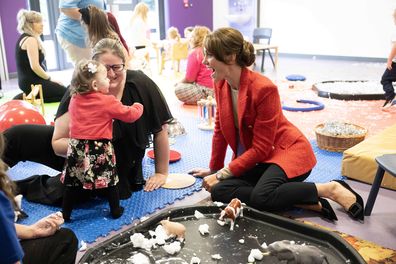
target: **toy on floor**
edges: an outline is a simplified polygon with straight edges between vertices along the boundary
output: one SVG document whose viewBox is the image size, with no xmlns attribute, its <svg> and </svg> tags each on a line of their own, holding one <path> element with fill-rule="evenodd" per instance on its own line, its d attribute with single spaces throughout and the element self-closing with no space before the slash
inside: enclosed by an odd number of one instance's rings
<svg viewBox="0 0 396 264">
<path fill-rule="evenodd" d="M 172 163 L 180 160 L 181 158 L 181 153 L 175 150 L 170 150 L 169 157 L 169 163 Z M 147 156 L 152 159 L 155 159 L 155 155 L 154 150 L 150 150 L 147 152 Z"/>
<path fill-rule="evenodd" d="M 220 215 L 219 220 L 223 220 L 226 222 L 230 222 L 230 230 L 232 231 L 234 228 L 235 220 L 239 215 L 243 216 L 243 209 L 241 201 L 237 198 L 233 198 L 231 201 L 224 210 L 221 211 Z"/>
<path fill-rule="evenodd" d="M 32 105 L 26 102 L 19 100 L 13 100 L 0 106 L 0 130 L 1 132 L 13 126 L 20 124 L 46 124 L 45 118 L 41 115 L 39 111 L 35 109 Z"/>
<path fill-rule="evenodd" d="M 299 111 L 303 112 L 312 111 L 316 111 L 324 109 L 324 104 L 320 102 L 312 100 L 308 100 L 300 99 L 295 101 L 298 103 L 300 103 L 313 105 L 314 106 L 306 107 L 293 107 L 285 105 L 282 105 L 282 109 L 288 111 Z"/>
<path fill-rule="evenodd" d="M 207 99 L 202 99 L 197 102 L 198 108 L 198 112 L 200 120 L 200 124 L 198 126 L 199 129 L 206 130 L 212 130 L 214 129 L 214 125 L 216 109 L 216 102 L 214 98 L 208 95 Z"/>
<path fill-rule="evenodd" d="M 24 92 L 23 95 L 23 100 L 31 104 L 37 108 L 38 111 L 41 107 L 41 112 L 43 116 L 45 115 L 44 100 L 42 86 L 41 84 L 37 84 L 37 85 L 32 84 L 31 87 L 31 91 L 27 96 Z M 38 96 L 39 96 L 39 98 L 35 98 Z"/>
<path fill-rule="evenodd" d="M 293 241 L 285 240 L 281 240 L 283 241 L 278 241 L 274 242 L 267 247 L 267 252 L 262 253 L 264 256 L 269 255 L 275 256 L 280 261 L 287 261 L 287 263 L 304 264 L 318 264 L 329 263 L 326 254 L 317 247 L 316 246 L 301 244 L 303 245 L 297 244 Z"/>
<path fill-rule="evenodd" d="M 173 237 L 175 236 L 177 239 L 183 241 L 185 236 L 186 228 L 183 224 L 176 222 L 170 221 L 169 218 L 166 220 L 159 221 L 165 230 L 168 236 Z"/>
</svg>

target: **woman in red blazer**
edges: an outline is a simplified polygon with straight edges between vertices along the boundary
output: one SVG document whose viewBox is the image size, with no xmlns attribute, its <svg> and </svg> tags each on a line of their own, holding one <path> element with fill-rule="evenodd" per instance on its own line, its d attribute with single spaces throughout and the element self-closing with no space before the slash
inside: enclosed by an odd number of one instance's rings
<svg viewBox="0 0 396 264">
<path fill-rule="evenodd" d="M 255 62 L 254 47 L 250 42 L 244 40 L 240 32 L 232 28 L 221 28 L 207 36 L 204 43 L 205 55 L 203 63 L 213 70 L 212 78 L 215 84 L 215 96 L 217 103 L 217 109 L 209 169 L 194 169 L 191 173 L 196 176 L 204 178 L 203 187 L 211 192 L 212 200 L 228 203 L 235 197 L 248 205 L 261 210 L 278 210 L 296 205 L 321 212 L 324 217 L 333 220 L 337 218 L 326 198 L 333 200 L 345 208 L 353 219 L 363 219 L 363 202 L 360 196 L 356 193 L 345 183 L 341 181 L 334 181 L 322 184 L 303 182 L 309 175 L 316 163 L 316 159 L 310 144 L 301 131 L 286 119 L 282 112 L 278 89 L 271 81 L 262 75 L 247 68 Z M 233 152 L 232 161 L 224 167 L 224 159 L 229 145 Z"/>
</svg>

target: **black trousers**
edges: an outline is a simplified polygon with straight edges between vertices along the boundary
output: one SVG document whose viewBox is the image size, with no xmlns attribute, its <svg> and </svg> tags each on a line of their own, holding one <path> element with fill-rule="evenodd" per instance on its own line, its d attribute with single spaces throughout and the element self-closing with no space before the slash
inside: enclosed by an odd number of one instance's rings
<svg viewBox="0 0 396 264">
<path fill-rule="evenodd" d="M 22 262 L 25 264 L 50 264 L 54 263 L 65 264 L 74 264 L 78 248 L 78 240 L 75 235 L 71 230 L 64 228 L 60 228 L 54 235 L 47 237 L 20 241 L 22 248 L 24 252 L 24 257 Z"/>
<path fill-rule="evenodd" d="M 393 100 L 391 99 L 395 98 L 395 93 L 394 88 L 392 82 L 396 82 L 396 63 L 394 62 L 392 62 L 392 70 L 386 69 L 381 79 L 381 84 L 383 85 L 383 89 L 385 92 L 385 99 L 388 100 Z"/>
<path fill-rule="evenodd" d="M 277 164 L 259 164 L 248 172 L 239 177 L 235 177 L 224 180 L 213 186 L 211 192 L 212 200 L 226 203 L 230 202 L 232 198 L 238 198 L 244 203 L 256 209 L 269 211 L 280 210 L 300 204 L 318 204 L 318 195 L 316 187 L 313 183 L 309 183 L 303 182 L 309 175 L 311 171 L 292 179 L 288 179 L 284 171 Z"/>
</svg>

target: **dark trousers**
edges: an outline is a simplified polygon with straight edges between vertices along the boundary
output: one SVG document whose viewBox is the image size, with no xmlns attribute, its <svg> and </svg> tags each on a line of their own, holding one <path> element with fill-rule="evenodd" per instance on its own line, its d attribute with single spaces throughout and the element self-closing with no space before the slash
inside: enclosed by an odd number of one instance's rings
<svg viewBox="0 0 396 264">
<path fill-rule="evenodd" d="M 396 63 L 394 62 L 392 62 L 392 70 L 386 69 L 381 79 L 381 84 L 383 85 L 383 89 L 385 92 L 385 99 L 388 100 L 393 100 L 395 97 L 395 93 L 394 88 L 392 82 L 396 82 Z"/>
<path fill-rule="evenodd" d="M 11 167 L 15 165 L 20 161 L 31 161 L 43 164 L 56 170 L 62 171 L 65 159 L 56 155 L 53 150 L 51 143 L 54 127 L 47 125 L 18 125 L 10 128 L 3 132 L 6 143 L 6 147 L 3 156 L 3 161 Z M 60 205 L 63 193 L 63 185 L 60 181 L 60 175 L 53 177 L 46 175 L 35 175 L 20 181 L 16 181 L 17 189 L 18 193 L 22 193 L 27 200 L 45 204 Z"/>
<path fill-rule="evenodd" d="M 78 202 L 84 197 L 88 198 L 92 192 L 92 190 L 86 190 L 79 187 L 65 187 L 64 190 L 62 206 L 62 212 L 65 220 L 69 220 L 73 209 L 74 205 Z M 120 210 L 119 199 L 120 201 L 118 190 L 116 186 L 111 186 L 102 189 L 94 190 L 98 193 L 101 193 L 107 197 L 110 206 L 110 210 L 112 214 Z"/>
<path fill-rule="evenodd" d="M 225 203 L 230 202 L 232 198 L 237 198 L 247 205 L 257 209 L 270 211 L 275 210 L 279 210 L 291 207 L 294 205 L 305 204 L 318 204 L 318 195 L 316 187 L 313 183 L 307 183 L 303 182 L 309 175 L 311 171 L 292 179 L 288 179 L 285 173 L 280 167 L 275 164 L 259 164 L 248 172 L 239 177 L 235 177 L 224 180 L 212 187 L 211 195 L 213 201 L 219 201 Z"/>
<path fill-rule="evenodd" d="M 65 264 L 74 264 L 78 248 L 78 240 L 75 235 L 70 229 L 62 228 L 53 235 L 48 237 L 26 240 L 21 240 L 20 243 L 24 252 L 24 257 L 22 262 L 25 264 L 50 264 L 54 263 Z"/>
</svg>

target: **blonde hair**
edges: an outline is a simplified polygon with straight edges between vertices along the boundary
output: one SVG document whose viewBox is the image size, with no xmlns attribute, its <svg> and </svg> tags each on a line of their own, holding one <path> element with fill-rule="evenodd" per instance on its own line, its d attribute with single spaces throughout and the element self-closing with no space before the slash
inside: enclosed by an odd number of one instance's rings
<svg viewBox="0 0 396 264">
<path fill-rule="evenodd" d="M 203 47 L 203 43 L 206 36 L 210 33 L 211 33 L 210 29 L 204 26 L 196 26 L 193 30 L 191 34 L 191 42 L 192 48 L 201 47 Z"/>
<path fill-rule="evenodd" d="M 101 67 L 105 69 L 104 65 L 95 60 L 82 60 L 77 63 L 75 68 L 71 82 L 71 89 L 70 94 L 82 94 L 94 91 L 94 89 L 92 86 L 92 82 L 95 78 Z"/>
<path fill-rule="evenodd" d="M 168 38 L 174 40 L 179 41 L 181 37 L 177 28 L 175 27 L 170 27 L 169 29 L 168 27 L 167 34 Z"/>
<path fill-rule="evenodd" d="M 93 48 L 92 51 L 92 59 L 95 60 L 99 60 L 99 58 L 102 54 L 106 54 L 109 53 L 114 55 L 120 58 L 124 64 L 126 61 L 126 59 L 122 44 L 117 40 L 109 38 L 105 38 L 100 40 L 99 40 Z"/>
<path fill-rule="evenodd" d="M 143 2 L 139 2 L 135 7 L 131 18 L 131 23 L 138 17 L 142 18 L 142 19 L 145 23 L 147 20 L 149 9 L 148 5 Z"/>
<path fill-rule="evenodd" d="M 33 23 L 37 23 L 42 21 L 42 17 L 41 13 L 34 11 L 30 11 L 25 9 L 21 9 L 17 14 L 17 20 L 18 24 L 17 27 L 17 31 L 21 34 L 25 33 L 37 39 L 40 51 L 41 49 L 44 54 L 45 50 L 41 40 L 37 34 L 33 29 Z"/>
<path fill-rule="evenodd" d="M 4 192 L 4 193 L 12 204 L 14 208 L 14 210 L 18 210 L 18 207 L 15 201 L 14 196 L 15 185 L 14 184 L 9 178 L 7 174 L 6 175 L 7 165 L 3 162 L 4 161 L 0 158 L 0 190 Z M 3 154 L 5 146 L 4 138 L 2 133 L 0 133 L 0 157 L 4 155 Z"/>
</svg>

